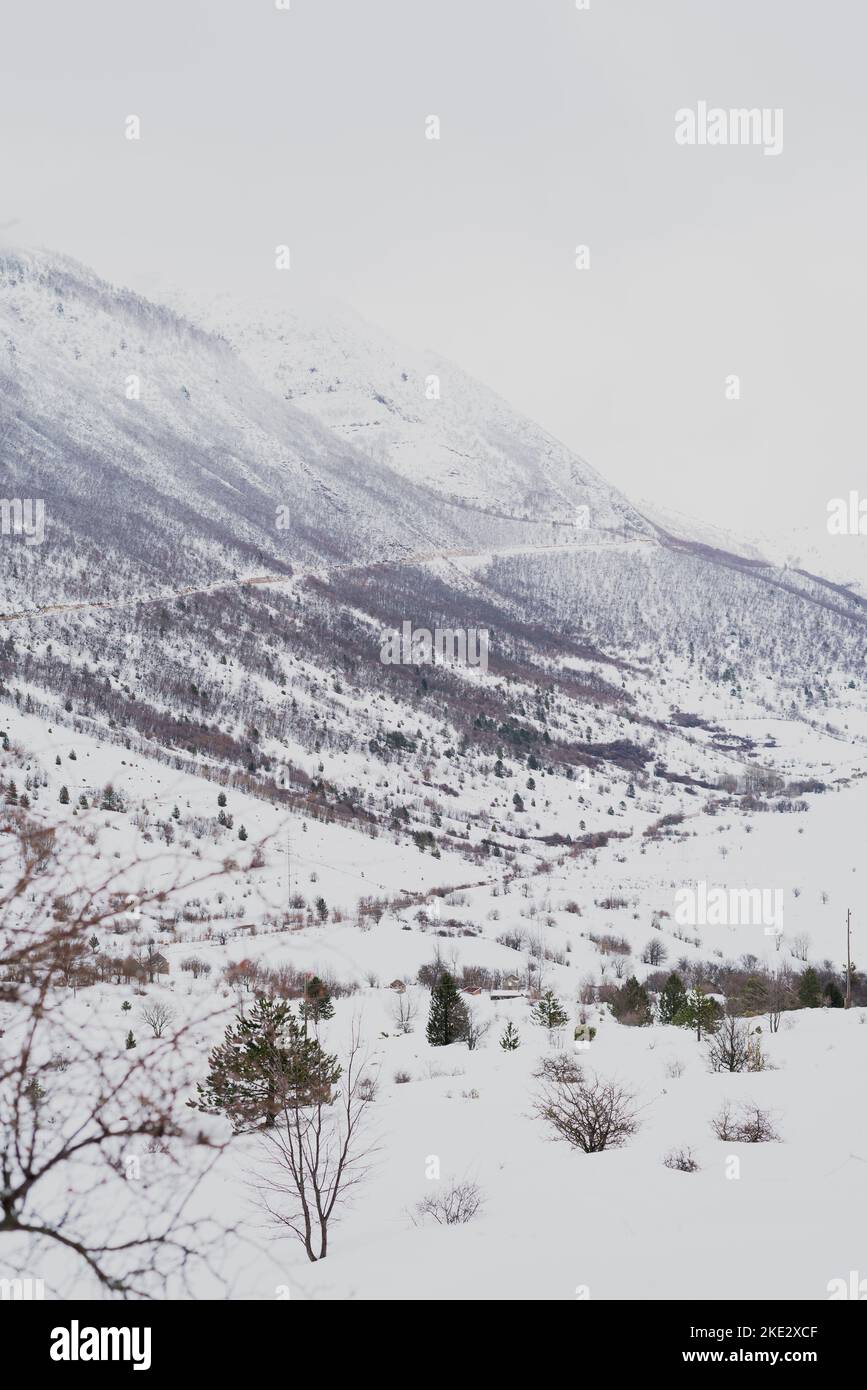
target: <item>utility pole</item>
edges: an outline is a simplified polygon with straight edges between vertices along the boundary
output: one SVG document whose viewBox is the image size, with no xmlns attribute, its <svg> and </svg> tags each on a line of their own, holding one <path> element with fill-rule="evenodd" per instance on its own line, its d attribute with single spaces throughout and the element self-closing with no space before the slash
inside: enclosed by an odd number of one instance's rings
<svg viewBox="0 0 867 1390">
<path fill-rule="evenodd" d="M 847 910 L 847 973 L 845 1003 L 845 1008 L 850 1008 L 851 1004 L 851 982 L 852 978 L 851 961 L 851 910 Z"/>
</svg>

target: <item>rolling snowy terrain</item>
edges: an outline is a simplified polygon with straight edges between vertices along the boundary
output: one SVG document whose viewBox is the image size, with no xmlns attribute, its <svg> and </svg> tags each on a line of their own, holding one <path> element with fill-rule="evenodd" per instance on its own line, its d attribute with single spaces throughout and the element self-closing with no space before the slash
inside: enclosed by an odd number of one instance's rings
<svg viewBox="0 0 867 1390">
<path fill-rule="evenodd" d="M 757 548 L 632 505 L 582 460 L 447 361 L 400 346 L 338 306 L 279 310 L 222 299 L 154 304 L 53 253 L 11 250 L 0 256 L 0 450 L 4 497 L 45 500 L 45 540 L 0 537 L 0 1025 L 4 1040 L 0 1101 L 47 1163 L 27 1187 L 0 1254 L 3 1267 L 43 1279 L 51 1295 L 326 1299 L 827 1298 L 829 1282 L 865 1267 L 867 1118 L 851 1098 L 867 1054 L 867 987 L 861 974 L 862 828 L 867 807 L 866 607 L 857 590 Z M 326 1258 L 315 1261 L 262 1207 L 263 1132 L 188 1107 L 228 1024 L 261 997 L 304 1005 L 311 977 L 326 984 L 334 1010 L 317 1025 L 324 1049 L 344 1060 L 358 1031 L 368 1060 L 363 1177 L 336 1209 Z M 87 1261 L 55 1235 L 58 1226 L 90 1249 L 111 1210 L 119 1243 L 173 1205 L 187 1177 L 189 1126 L 215 1144 L 188 1194 L 193 1217 L 226 1226 L 211 1250 L 131 1272 L 121 1247 Z M 563 1061 L 623 1089 L 634 1124 L 624 1143 L 588 1153 L 555 1138 L 538 1098 Z M 161 1086 L 163 1128 L 112 1134 L 110 1157 L 46 1161 L 77 1130 L 94 1085 L 87 1058 L 121 1110 Z M 713 1027 L 661 1020 L 661 998 L 672 973 L 690 995 L 730 1014 L 764 1064 L 713 1070 Z M 488 631 L 487 665 L 381 661 L 383 632 L 412 628 Z M 39 980 L 17 955 L 17 933 L 69 933 L 72 947 L 49 971 L 50 1027 L 16 1068 Z M 444 972 L 452 977 L 475 1027 L 454 1042 L 428 1041 L 428 1009 Z M 757 1105 L 778 1137 L 760 1144 L 712 1132 L 724 1102 Z M 459 1183 L 476 1190 L 473 1219 L 446 1225 L 418 1205 Z M 701 886 L 726 898 L 722 918 L 682 905 Z M 844 1010 L 847 910 L 854 913 L 852 1007 Z M 145 1017 L 158 1003 L 172 1016 L 162 1037 Z M 564 1014 L 546 1028 L 539 1005 L 553 994 Z M 678 1149 L 692 1153 L 694 1172 L 663 1162 Z M 500 1045 L 510 1022 L 520 1045 Z"/>
</svg>

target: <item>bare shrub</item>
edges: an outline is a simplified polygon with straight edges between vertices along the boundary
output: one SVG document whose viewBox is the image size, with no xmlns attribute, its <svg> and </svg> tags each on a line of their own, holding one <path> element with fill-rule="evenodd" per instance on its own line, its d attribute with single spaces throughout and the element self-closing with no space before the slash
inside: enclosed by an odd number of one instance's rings
<svg viewBox="0 0 867 1390">
<path fill-rule="evenodd" d="M 411 1074 L 404 1070 L 397 1070 L 394 1074 L 394 1080 L 395 1084 L 406 1084 L 411 1082 L 412 1078 Z"/>
<path fill-rule="evenodd" d="M 682 1148 L 668 1152 L 663 1161 L 665 1166 L 670 1169 L 682 1172 L 695 1172 L 701 1169 L 690 1148 Z"/>
<path fill-rule="evenodd" d="M 685 1065 L 681 1059 L 674 1059 L 666 1064 L 665 1071 L 666 1076 L 671 1079 L 678 1079 L 682 1076 L 685 1069 Z"/>
<path fill-rule="evenodd" d="M 416 1205 L 414 1220 L 417 1225 L 429 1218 L 438 1224 L 450 1226 L 467 1223 L 476 1216 L 484 1203 L 484 1197 L 478 1185 L 470 1181 L 452 1182 L 446 1187 L 429 1195 Z"/>
<path fill-rule="evenodd" d="M 490 1028 L 492 1020 L 482 1020 L 476 1011 L 468 1008 L 466 1020 L 461 1036 L 462 1040 L 466 1042 L 469 1051 L 476 1050 Z"/>
<path fill-rule="evenodd" d="M 588 1081 L 576 1063 L 556 1070 L 549 1069 L 545 1072 L 542 1091 L 535 1103 L 534 1112 L 552 1127 L 557 1137 L 586 1153 L 594 1153 L 623 1146 L 639 1127 L 634 1107 L 635 1096 L 615 1082 L 594 1076 Z M 561 1059 L 567 1063 L 572 1059 Z"/>
<path fill-rule="evenodd" d="M 715 1072 L 759 1072 L 767 1069 L 768 1062 L 761 1050 L 759 1039 L 746 1021 L 741 1021 L 732 1016 L 726 1016 L 721 1022 L 717 1031 L 708 1038 L 706 1045 L 706 1056 L 710 1071 Z"/>
<path fill-rule="evenodd" d="M 392 1019 L 398 1032 L 405 1035 L 412 1032 L 418 1012 L 418 1007 L 413 996 L 408 992 L 395 994 L 391 1009 Z"/>
<path fill-rule="evenodd" d="M 358 1097 L 360 1101 L 369 1102 L 375 1100 L 378 1093 L 378 1077 L 371 1075 L 361 1076 L 358 1085 Z"/>
<path fill-rule="evenodd" d="M 718 1114 L 710 1124 L 717 1138 L 725 1142 L 734 1142 L 755 1143 L 780 1141 L 780 1136 L 774 1126 L 768 1113 L 762 1110 L 753 1103 L 745 1103 L 740 1106 L 737 1114 L 733 1114 L 730 1102 L 726 1101 Z"/>
</svg>

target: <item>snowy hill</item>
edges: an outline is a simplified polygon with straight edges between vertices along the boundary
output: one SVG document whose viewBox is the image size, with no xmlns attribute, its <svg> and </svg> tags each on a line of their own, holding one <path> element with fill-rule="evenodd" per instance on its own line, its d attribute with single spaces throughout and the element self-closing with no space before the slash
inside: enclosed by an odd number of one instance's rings
<svg viewBox="0 0 867 1390">
<path fill-rule="evenodd" d="M 14 1233 L 20 1267 L 44 1269 L 54 1297 L 76 1290 L 252 1298 L 549 1298 L 695 1296 L 697 1266 L 709 1265 L 700 1293 L 813 1298 L 857 1265 L 864 1235 L 856 1199 L 866 1142 L 863 1115 L 841 1096 L 867 1045 L 867 985 L 856 975 L 853 1011 L 839 1008 L 846 911 L 860 912 L 860 847 L 867 782 L 866 617 L 859 594 L 779 564 L 747 544 L 631 505 L 578 458 L 447 362 L 400 348 L 344 311 L 185 305 L 183 314 L 114 287 L 63 257 L 19 251 L 0 258 L 0 445 L 6 497 L 45 498 L 47 525 L 41 545 L 5 534 L 0 548 L 0 1026 L 11 1049 L 32 984 L 15 951 L 23 928 L 63 947 L 48 983 L 50 1036 L 13 1072 L 46 1152 L 77 1125 L 101 1078 L 135 1114 L 143 1069 L 171 1114 L 136 1130 L 94 1175 L 77 1169 L 64 1219 L 83 1241 L 97 1238 L 108 1198 L 124 1230 L 171 1208 L 194 1096 L 228 1022 L 260 997 L 306 1007 L 313 975 L 334 998 L 320 1037 L 342 1059 L 360 1027 L 370 1063 L 369 1116 L 382 1150 L 358 1202 L 342 1207 L 326 1260 L 312 1265 L 285 1231 L 273 1246 L 250 1217 L 248 1185 L 264 1154 L 260 1128 L 233 1135 L 224 1114 L 197 1115 L 192 1148 L 216 1144 L 193 1205 L 228 1222 L 205 1269 L 150 1268 L 139 1283 L 108 1252 L 106 1277 L 49 1242 Z M 551 1141 L 536 1111 L 540 1084 L 574 1064 L 628 1090 L 636 1122 L 623 1147 L 586 1153 Z M 727 1005 L 743 1032 L 750 1067 L 715 1070 L 692 1020 L 661 1017 L 670 974 L 693 998 Z M 412 627 L 486 630 L 487 664 L 382 661 L 383 632 Z M 444 971 L 452 975 L 476 1025 L 455 1041 L 430 1040 L 424 1026 Z M 711 1128 L 725 1102 L 757 1105 L 780 1136 L 759 1146 Z M 477 1189 L 482 1203 L 468 1223 L 439 1226 L 418 1204 L 459 1182 Z M 33 1200 L 50 1212 L 67 1195 L 53 1165 Z M 744 1272 L 743 1247 L 762 1216 L 762 1258 Z M 563 1015 L 547 1029 L 537 1008 L 550 989 Z M 169 1009 L 168 1061 L 152 1021 Z M 659 1210 L 669 1213 L 665 1260 L 658 1259 Z M 726 907 L 721 918 L 695 908 L 712 894 Z M 520 1047 L 499 1046 L 511 1022 Z"/>
</svg>

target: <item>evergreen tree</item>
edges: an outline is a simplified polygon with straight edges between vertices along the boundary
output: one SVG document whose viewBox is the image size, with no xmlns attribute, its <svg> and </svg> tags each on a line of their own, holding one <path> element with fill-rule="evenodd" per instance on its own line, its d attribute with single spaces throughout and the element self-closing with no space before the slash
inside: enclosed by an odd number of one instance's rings
<svg viewBox="0 0 867 1390">
<path fill-rule="evenodd" d="M 136 1048 L 137 1044 L 132 1030 L 129 1030 L 126 1039 L 125 1046 L 127 1050 L 130 1050 Z"/>
<path fill-rule="evenodd" d="M 69 790 L 64 784 L 60 789 L 59 798 L 59 803 L 62 805 L 68 805 L 70 800 Z"/>
<path fill-rule="evenodd" d="M 827 982 L 824 988 L 824 997 L 829 1007 L 834 1008 L 843 1008 L 845 1003 L 843 994 L 836 982 L 832 979 Z"/>
<path fill-rule="evenodd" d="M 805 1008 L 816 1008 L 821 1007 L 822 1002 L 820 982 L 816 971 L 811 967 L 807 967 L 800 976 L 798 987 L 798 995 L 801 1006 Z"/>
<path fill-rule="evenodd" d="M 321 1020 L 331 1019 L 334 1015 L 334 1009 L 327 985 L 314 975 L 307 983 L 304 999 L 300 1006 L 300 1016 L 306 1021 L 310 1021 L 317 1025 Z"/>
<path fill-rule="evenodd" d="M 676 1025 L 695 1029 L 699 1042 L 705 1034 L 715 1032 L 723 1015 L 723 1011 L 718 1003 L 712 996 L 704 994 L 700 989 L 694 988 L 688 992 L 685 1002 L 673 1020 Z"/>
<path fill-rule="evenodd" d="M 217 804 L 219 808 L 225 808 L 227 804 L 227 800 L 225 792 L 219 792 L 217 800 Z"/>
<path fill-rule="evenodd" d="M 429 1015 L 426 1032 L 427 1039 L 431 1046 L 446 1046 L 464 1038 L 468 1021 L 467 1007 L 459 992 L 452 976 L 447 971 L 443 973 L 432 990 Z"/>
<path fill-rule="evenodd" d="M 660 1024 L 672 1024 L 675 1018 L 687 1001 L 687 992 L 679 975 L 671 972 L 659 996 L 658 1003 L 658 1017 Z"/>
<path fill-rule="evenodd" d="M 617 992 L 611 1004 L 613 1014 L 618 1021 L 634 1026 L 644 1026 L 652 1023 L 652 1012 L 646 988 L 638 982 L 637 978 L 632 975 Z"/>
<path fill-rule="evenodd" d="M 500 1038 L 500 1047 L 505 1051 L 515 1051 L 520 1045 L 520 1037 L 512 1022 L 508 1021 L 506 1026 Z"/>
<path fill-rule="evenodd" d="M 246 841 L 248 837 L 248 834 L 243 824 L 239 827 L 238 837 L 240 841 Z"/>
<path fill-rule="evenodd" d="M 239 1015 L 225 1033 L 224 1042 L 213 1049 L 209 1059 L 210 1070 L 206 1082 L 197 1086 L 198 1100 L 188 1102 L 192 1107 L 208 1113 L 222 1113 L 230 1120 L 235 1132 L 256 1128 L 264 1122 L 266 1127 L 273 1127 L 282 1108 L 307 1105 L 317 1098 L 327 1099 L 341 1072 L 337 1058 L 326 1053 L 315 1038 L 308 1038 L 288 1003 L 259 997 L 247 1016 Z"/>
<path fill-rule="evenodd" d="M 564 1026 L 568 1021 L 568 1014 L 552 990 L 548 989 L 540 998 L 531 1011 L 531 1016 L 534 1023 L 547 1029 L 552 1030 Z"/>
</svg>

